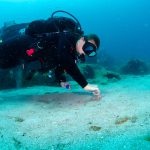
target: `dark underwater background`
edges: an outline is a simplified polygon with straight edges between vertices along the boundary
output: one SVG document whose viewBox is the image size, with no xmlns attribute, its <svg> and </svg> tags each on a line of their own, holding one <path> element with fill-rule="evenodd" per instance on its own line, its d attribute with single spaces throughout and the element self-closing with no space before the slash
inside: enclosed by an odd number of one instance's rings
<svg viewBox="0 0 150 150">
<path fill-rule="evenodd" d="M 77 0 L 73 1 L 65 0 L 21 0 L 0 0 L 0 26 L 3 26 L 3 23 L 9 21 L 14 20 L 18 23 L 26 22 L 30 22 L 37 19 L 45 19 L 49 18 L 52 12 L 56 10 L 64 10 L 69 12 L 76 16 L 79 20 L 86 34 L 87 33 L 94 33 L 98 34 L 101 39 L 101 51 L 103 51 L 114 58 L 115 61 L 138 58 L 144 60 L 149 61 L 150 53 L 150 0 L 127 0 L 123 1 L 119 0 L 94 0 L 90 1 L 84 0 Z"/>
</svg>

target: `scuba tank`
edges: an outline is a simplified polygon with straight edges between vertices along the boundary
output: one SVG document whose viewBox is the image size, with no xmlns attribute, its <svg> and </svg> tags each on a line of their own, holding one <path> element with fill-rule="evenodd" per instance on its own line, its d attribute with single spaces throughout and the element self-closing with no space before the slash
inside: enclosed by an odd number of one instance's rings
<svg viewBox="0 0 150 150">
<path fill-rule="evenodd" d="M 48 37 L 57 35 L 61 33 L 68 34 L 66 33 L 71 33 L 79 36 L 83 35 L 82 27 L 81 26 L 78 20 L 71 14 L 65 11 L 60 10 L 52 13 L 51 17 L 46 20 L 39 20 L 31 22 L 28 26 L 25 32 L 26 34 L 36 38 L 44 37 Z M 72 17 L 73 18 L 58 16 L 54 16 L 58 13 L 65 13 Z"/>
<path fill-rule="evenodd" d="M 17 24 L 13 21 L 12 23 L 8 22 L 9 23 L 4 23 L 4 25 L 1 29 L 0 34 L 0 39 L 2 40 L 1 43 L 6 41 L 17 37 L 17 36 L 24 35 L 25 31 L 26 26 L 27 28 L 28 23 L 25 23 Z"/>
</svg>

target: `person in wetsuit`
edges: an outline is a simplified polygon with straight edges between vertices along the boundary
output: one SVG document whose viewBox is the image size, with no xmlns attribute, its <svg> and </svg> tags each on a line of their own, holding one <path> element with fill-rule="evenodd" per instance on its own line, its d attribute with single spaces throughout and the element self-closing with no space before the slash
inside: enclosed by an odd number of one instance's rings
<svg viewBox="0 0 150 150">
<path fill-rule="evenodd" d="M 25 29 L 23 35 L 22 33 L 16 34 L 13 38 L 5 39 L 1 39 L 4 41 L 0 45 L 0 68 L 4 69 L 8 68 L 12 68 L 18 65 L 22 65 L 24 67 L 31 63 L 35 61 L 36 67 L 34 67 L 40 71 L 47 71 L 54 68 L 56 78 L 62 87 L 66 87 L 70 90 L 70 86 L 66 80 L 65 75 L 64 77 L 64 72 L 66 72 L 85 90 L 91 92 L 99 97 L 100 97 L 100 91 L 97 85 L 89 85 L 85 78 L 80 71 L 76 63 L 78 59 L 85 60 L 85 55 L 88 55 L 90 57 L 96 55 L 96 51 L 100 44 L 100 41 L 97 35 L 93 34 L 84 36 L 82 31 L 78 30 L 76 24 L 72 19 L 64 17 L 59 17 L 55 18 L 51 18 L 47 20 L 40 20 L 34 21 L 28 24 L 26 24 Z"/>
</svg>

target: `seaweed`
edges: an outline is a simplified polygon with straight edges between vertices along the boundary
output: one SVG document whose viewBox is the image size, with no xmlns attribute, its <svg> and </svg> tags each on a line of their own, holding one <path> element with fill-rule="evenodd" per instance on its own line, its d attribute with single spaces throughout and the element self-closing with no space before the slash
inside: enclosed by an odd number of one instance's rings
<svg viewBox="0 0 150 150">
<path fill-rule="evenodd" d="M 116 125 L 119 125 L 124 123 L 130 120 L 129 119 L 128 117 L 123 117 L 125 118 L 118 118 L 115 122 Z"/>
<path fill-rule="evenodd" d="M 115 122 L 116 125 L 120 125 L 126 122 L 131 121 L 131 123 L 136 123 L 137 119 L 137 117 L 135 116 L 131 117 L 127 117 L 117 118 L 117 120 Z"/>
<path fill-rule="evenodd" d="M 15 117 L 15 122 L 23 122 L 25 120 L 23 118 L 19 117 Z"/>
<path fill-rule="evenodd" d="M 65 148 L 71 144 L 71 142 L 67 142 L 69 143 L 56 143 L 58 144 L 51 146 L 54 148 L 52 149 L 60 150 L 67 149 Z"/>
<path fill-rule="evenodd" d="M 93 124 L 91 123 L 93 122 L 88 122 L 89 125 Z"/>
<path fill-rule="evenodd" d="M 20 149 L 21 147 L 21 142 L 15 138 L 13 136 L 14 145 L 16 149 Z"/>
<path fill-rule="evenodd" d="M 0 137 L 3 138 L 3 135 L 1 131 L 0 132 Z"/>
<path fill-rule="evenodd" d="M 138 118 L 135 116 L 134 116 L 130 118 L 130 120 L 132 123 L 136 123 L 136 122 Z"/>
<path fill-rule="evenodd" d="M 98 131 L 102 129 L 101 127 L 97 126 L 90 126 L 89 130 L 96 131 Z"/>
<path fill-rule="evenodd" d="M 146 141 L 150 142 L 150 136 L 147 136 L 143 139 Z"/>
</svg>

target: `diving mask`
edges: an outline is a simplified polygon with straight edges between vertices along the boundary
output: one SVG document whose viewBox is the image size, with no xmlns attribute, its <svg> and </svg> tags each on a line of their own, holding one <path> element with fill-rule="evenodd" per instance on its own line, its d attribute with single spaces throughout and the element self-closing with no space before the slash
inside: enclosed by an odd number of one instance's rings
<svg viewBox="0 0 150 150">
<path fill-rule="evenodd" d="M 92 57 L 96 55 L 97 54 L 96 51 L 97 48 L 96 47 L 93 43 L 89 42 L 85 37 L 85 43 L 82 48 L 85 53 L 86 54 L 90 57 Z"/>
</svg>

